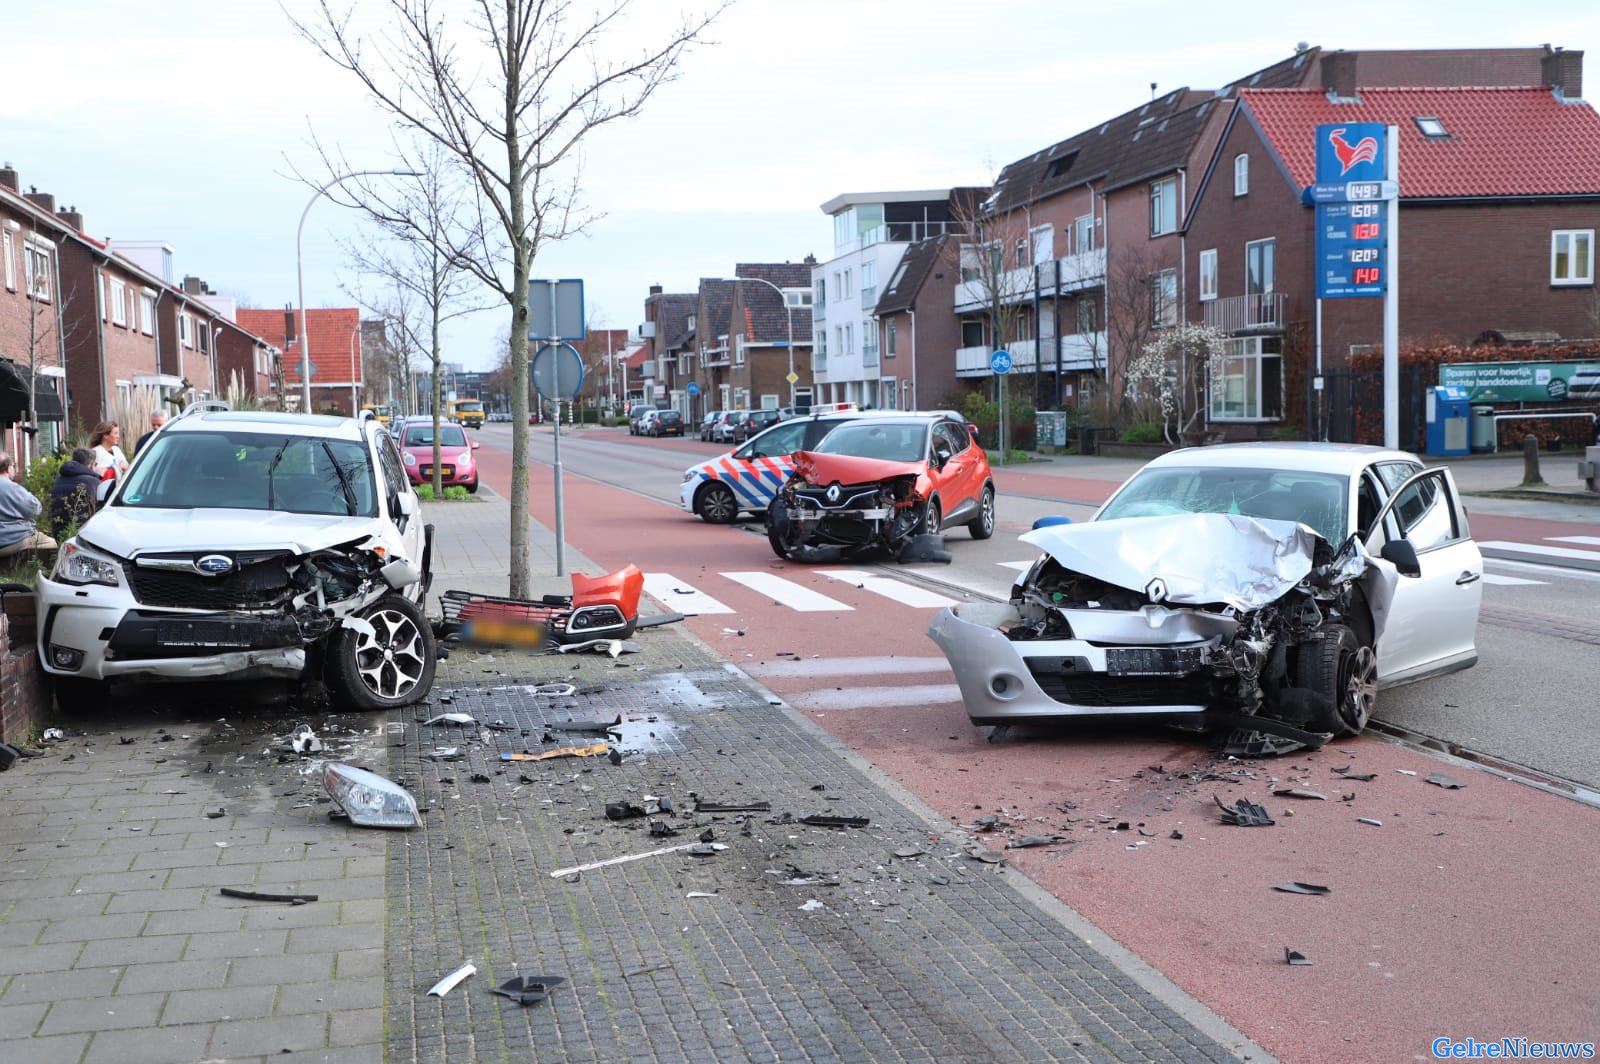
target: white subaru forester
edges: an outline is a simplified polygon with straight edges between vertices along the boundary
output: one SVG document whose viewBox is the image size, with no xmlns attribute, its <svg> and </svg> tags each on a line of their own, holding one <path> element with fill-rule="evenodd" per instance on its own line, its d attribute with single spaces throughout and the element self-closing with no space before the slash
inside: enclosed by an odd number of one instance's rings
<svg viewBox="0 0 1600 1064">
<path fill-rule="evenodd" d="M 428 694 L 435 670 L 435 638 L 424 614 L 432 540 L 393 439 L 376 420 L 282 413 L 190 409 L 170 423 L 140 452 L 103 507 L 63 544 L 51 575 L 38 581 L 40 660 L 53 677 L 62 710 L 103 704 L 106 681 L 122 678 L 173 680 L 246 679 L 267 676 L 325 680 L 337 704 L 368 711 L 410 703 Z"/>
</svg>

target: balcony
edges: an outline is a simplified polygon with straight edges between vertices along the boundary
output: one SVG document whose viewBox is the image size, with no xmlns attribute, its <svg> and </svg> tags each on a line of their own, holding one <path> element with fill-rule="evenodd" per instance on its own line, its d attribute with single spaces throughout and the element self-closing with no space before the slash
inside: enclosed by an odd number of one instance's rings
<svg viewBox="0 0 1600 1064">
<path fill-rule="evenodd" d="M 1283 332 L 1286 323 L 1287 293 L 1267 293 L 1224 298 L 1203 302 L 1204 323 L 1231 335 L 1258 332 Z"/>
<path fill-rule="evenodd" d="M 1026 267 L 1006 271 L 998 282 L 1003 302 L 1008 303 L 1031 301 L 1036 291 L 1041 299 L 1070 294 L 1103 284 L 1105 276 L 1105 250 L 1101 248 Z M 962 281 L 955 289 L 954 309 L 956 313 L 968 313 L 989 307 L 991 294 L 984 280 Z"/>
<path fill-rule="evenodd" d="M 1067 335 L 1061 338 L 1061 369 L 1065 372 L 1099 369 L 1104 363 L 1106 347 L 1105 332 Z M 1031 373 L 1037 370 L 1048 373 L 1055 371 L 1054 339 L 1047 338 L 1040 341 L 1018 341 L 1006 346 L 1013 359 L 1012 373 Z M 994 349 L 988 345 L 956 349 L 956 376 L 961 377 L 991 377 L 989 361 Z"/>
</svg>

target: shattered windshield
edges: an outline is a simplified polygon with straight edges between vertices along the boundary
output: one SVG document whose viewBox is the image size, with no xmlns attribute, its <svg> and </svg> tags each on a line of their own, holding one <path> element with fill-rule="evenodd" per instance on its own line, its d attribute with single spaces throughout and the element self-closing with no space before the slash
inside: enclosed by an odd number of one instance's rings
<svg viewBox="0 0 1600 1064">
<path fill-rule="evenodd" d="M 827 434 L 812 450 L 817 453 L 834 454 L 902 462 L 922 462 L 928 458 L 927 425 L 921 422 L 911 421 L 904 423 L 868 423 L 846 422 Z"/>
<path fill-rule="evenodd" d="M 235 508 L 346 516 L 376 516 L 375 478 L 366 446 L 361 442 L 259 432 L 224 431 L 220 432 L 166 432 L 158 435 L 132 472 L 115 505 L 157 509 L 202 509 Z"/>
<path fill-rule="evenodd" d="M 1308 526 L 1333 545 L 1341 544 L 1347 533 L 1348 478 L 1341 475 L 1282 470 L 1166 467 L 1144 469 L 1097 514 L 1095 520 L 1197 513 L 1236 514 L 1269 519 L 1297 521 Z"/>
</svg>

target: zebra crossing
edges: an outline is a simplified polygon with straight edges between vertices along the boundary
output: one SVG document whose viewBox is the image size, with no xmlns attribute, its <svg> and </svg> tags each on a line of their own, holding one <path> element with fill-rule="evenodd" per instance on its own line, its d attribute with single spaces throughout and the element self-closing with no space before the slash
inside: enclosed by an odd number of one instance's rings
<svg viewBox="0 0 1600 1064">
<path fill-rule="evenodd" d="M 730 614 L 739 612 L 717 595 L 732 595 L 718 586 L 736 585 L 784 608 L 804 613 L 849 613 L 857 608 L 840 598 L 774 571 L 709 571 L 695 581 L 686 581 L 669 572 L 645 573 L 645 592 L 669 610 L 691 616 Z M 1600 536 L 1561 536 L 1538 542 L 1487 541 L 1480 543 L 1487 564 L 1513 571 L 1484 571 L 1483 583 L 1502 587 L 1543 586 L 1559 576 L 1598 579 L 1600 575 Z M 849 587 L 916 610 L 934 610 L 956 604 L 957 599 L 909 580 L 861 569 L 803 569 L 805 575 L 822 577 L 839 586 L 841 595 Z M 995 563 L 1009 573 L 1020 574 L 1034 563 L 1032 558 Z"/>
</svg>

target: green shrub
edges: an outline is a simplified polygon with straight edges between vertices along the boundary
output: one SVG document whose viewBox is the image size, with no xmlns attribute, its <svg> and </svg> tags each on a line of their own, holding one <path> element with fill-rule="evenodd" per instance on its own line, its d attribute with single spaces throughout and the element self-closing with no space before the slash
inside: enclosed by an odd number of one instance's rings
<svg viewBox="0 0 1600 1064">
<path fill-rule="evenodd" d="M 457 485 L 444 488 L 443 497 L 447 500 L 465 500 L 469 498 L 470 494 L 465 487 Z"/>
<path fill-rule="evenodd" d="M 431 484 L 424 483 L 415 486 L 415 491 L 420 501 L 432 501 L 435 497 Z"/>
<path fill-rule="evenodd" d="M 1119 442 L 1134 444 L 1157 444 L 1163 442 L 1164 438 L 1162 425 L 1158 422 L 1142 422 L 1130 426 L 1122 431 L 1119 437 Z"/>
</svg>

